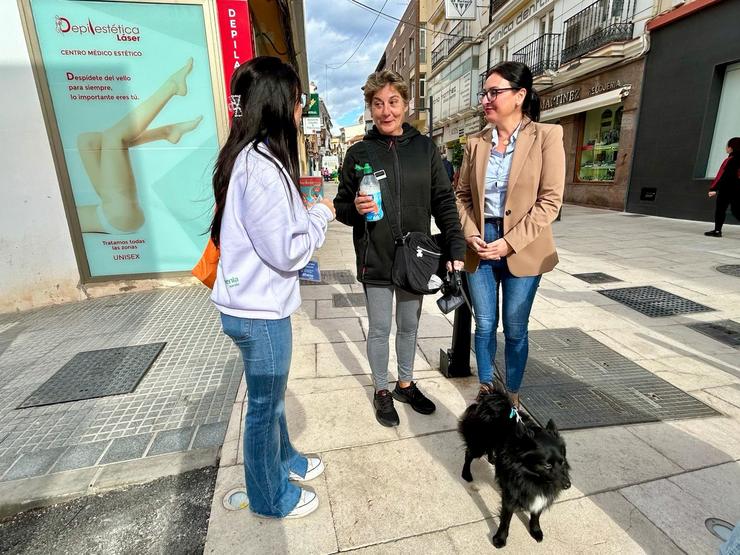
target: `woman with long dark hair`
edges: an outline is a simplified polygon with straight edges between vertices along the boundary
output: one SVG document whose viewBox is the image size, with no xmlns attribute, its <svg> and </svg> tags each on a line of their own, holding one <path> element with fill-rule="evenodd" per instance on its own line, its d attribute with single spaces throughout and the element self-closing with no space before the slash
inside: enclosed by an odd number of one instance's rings
<svg viewBox="0 0 740 555">
<path fill-rule="evenodd" d="M 319 456 L 303 456 L 291 446 L 285 416 L 284 401 L 292 350 L 292 333 L 290 316 L 301 304 L 298 273 L 310 260 L 314 250 L 323 244 L 328 224 L 334 217 L 333 202 L 322 200 L 308 209 L 303 205 L 298 184 L 298 127 L 302 111 L 302 96 L 299 77 L 292 67 L 273 57 L 256 57 L 238 68 L 230 82 L 235 108 L 230 134 L 218 157 L 213 176 L 215 211 L 211 227 L 211 238 L 220 251 L 218 271 L 211 298 L 220 312 L 224 331 L 240 349 L 244 363 L 247 388 L 247 411 L 244 436 L 244 452 L 246 492 L 251 510 L 259 516 L 296 519 L 312 512 L 319 506 L 316 494 L 295 484 L 315 478 L 323 472 L 324 466 Z"/>
<path fill-rule="evenodd" d="M 480 132 L 468 138 L 456 193 L 463 231 L 468 247 L 465 264 L 475 315 L 475 349 L 481 395 L 490 392 L 492 388 L 500 298 L 505 342 L 505 375 L 501 377 L 515 405 L 519 406 L 519 392 L 528 356 L 528 319 L 542 274 L 552 270 L 558 261 L 550 225 L 556 218 L 562 203 L 565 175 L 565 159 L 562 127 L 539 123 L 540 103 L 529 68 L 521 62 L 503 62 L 490 69 L 479 96 L 488 125 Z"/>
<path fill-rule="evenodd" d="M 732 214 L 740 221 L 740 137 L 733 137 L 728 142 L 726 146 L 727 157 L 723 162 L 715 178 L 711 183 L 708 194 L 709 199 L 716 196 L 715 219 L 715 225 L 713 230 L 704 233 L 704 235 L 712 237 L 722 237 L 722 230 L 726 217 L 727 208 L 730 207 Z"/>
</svg>

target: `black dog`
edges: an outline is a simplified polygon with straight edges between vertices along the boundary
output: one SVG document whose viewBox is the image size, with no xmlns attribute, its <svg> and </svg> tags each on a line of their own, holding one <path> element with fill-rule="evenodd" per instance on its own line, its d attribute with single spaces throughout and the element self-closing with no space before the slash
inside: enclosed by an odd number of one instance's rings
<svg viewBox="0 0 740 555">
<path fill-rule="evenodd" d="M 473 480 L 470 468 L 472 460 L 487 454 L 489 462 L 495 465 L 495 475 L 502 494 L 502 504 L 499 527 L 492 539 L 495 548 L 501 548 L 506 544 L 511 519 L 514 512 L 524 510 L 530 512 L 529 533 L 538 542 L 542 541 L 543 535 L 539 522 L 541 512 L 550 507 L 561 491 L 571 486 L 565 444 L 551 419 L 544 430 L 528 416 L 515 411 L 507 393 L 498 386 L 492 393 L 482 395 L 477 402 L 468 407 L 459 423 L 459 430 L 466 444 L 466 451 L 462 477 L 469 482 Z"/>
</svg>

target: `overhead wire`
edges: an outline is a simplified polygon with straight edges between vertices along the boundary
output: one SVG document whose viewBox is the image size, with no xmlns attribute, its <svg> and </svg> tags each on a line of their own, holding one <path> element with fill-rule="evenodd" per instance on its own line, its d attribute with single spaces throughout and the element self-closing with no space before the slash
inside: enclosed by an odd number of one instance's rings
<svg viewBox="0 0 740 555">
<path fill-rule="evenodd" d="M 388 3 L 388 0 L 385 0 L 383 5 L 370 26 L 367 31 L 363 37 L 359 42 L 355 49 L 349 57 L 341 64 L 337 66 L 331 66 L 327 64 L 327 67 L 331 67 L 331 69 L 338 69 L 344 66 L 348 62 L 349 62 L 356 53 L 367 38 L 374 27 L 387 3 Z"/>
</svg>

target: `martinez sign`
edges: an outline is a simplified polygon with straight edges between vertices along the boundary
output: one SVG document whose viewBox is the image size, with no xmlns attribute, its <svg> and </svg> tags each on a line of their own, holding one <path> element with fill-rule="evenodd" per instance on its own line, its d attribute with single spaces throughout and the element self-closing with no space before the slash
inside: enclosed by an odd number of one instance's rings
<svg viewBox="0 0 740 555">
<path fill-rule="evenodd" d="M 566 90 L 542 99 L 541 110 L 545 111 L 566 104 L 580 100 L 582 96 L 582 90 L 585 97 L 590 97 L 617 89 L 626 86 L 619 78 L 602 84 L 598 83 L 590 86 L 586 85 L 584 86 Z"/>
<path fill-rule="evenodd" d="M 537 12 L 554 1 L 552 0 L 534 0 L 527 5 L 524 9 L 520 11 L 508 21 L 497 28 L 489 35 L 489 48 L 523 24 Z"/>
</svg>

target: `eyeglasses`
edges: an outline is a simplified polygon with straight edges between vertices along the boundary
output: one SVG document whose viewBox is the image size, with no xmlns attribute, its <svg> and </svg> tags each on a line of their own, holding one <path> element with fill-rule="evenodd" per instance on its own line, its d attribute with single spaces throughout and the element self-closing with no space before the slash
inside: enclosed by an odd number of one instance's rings
<svg viewBox="0 0 740 555">
<path fill-rule="evenodd" d="M 511 87 L 507 88 L 492 88 L 479 92 L 477 96 L 480 102 L 485 98 L 490 102 L 494 102 L 499 94 L 505 91 L 509 91 L 520 90 L 516 88 Z"/>
</svg>

